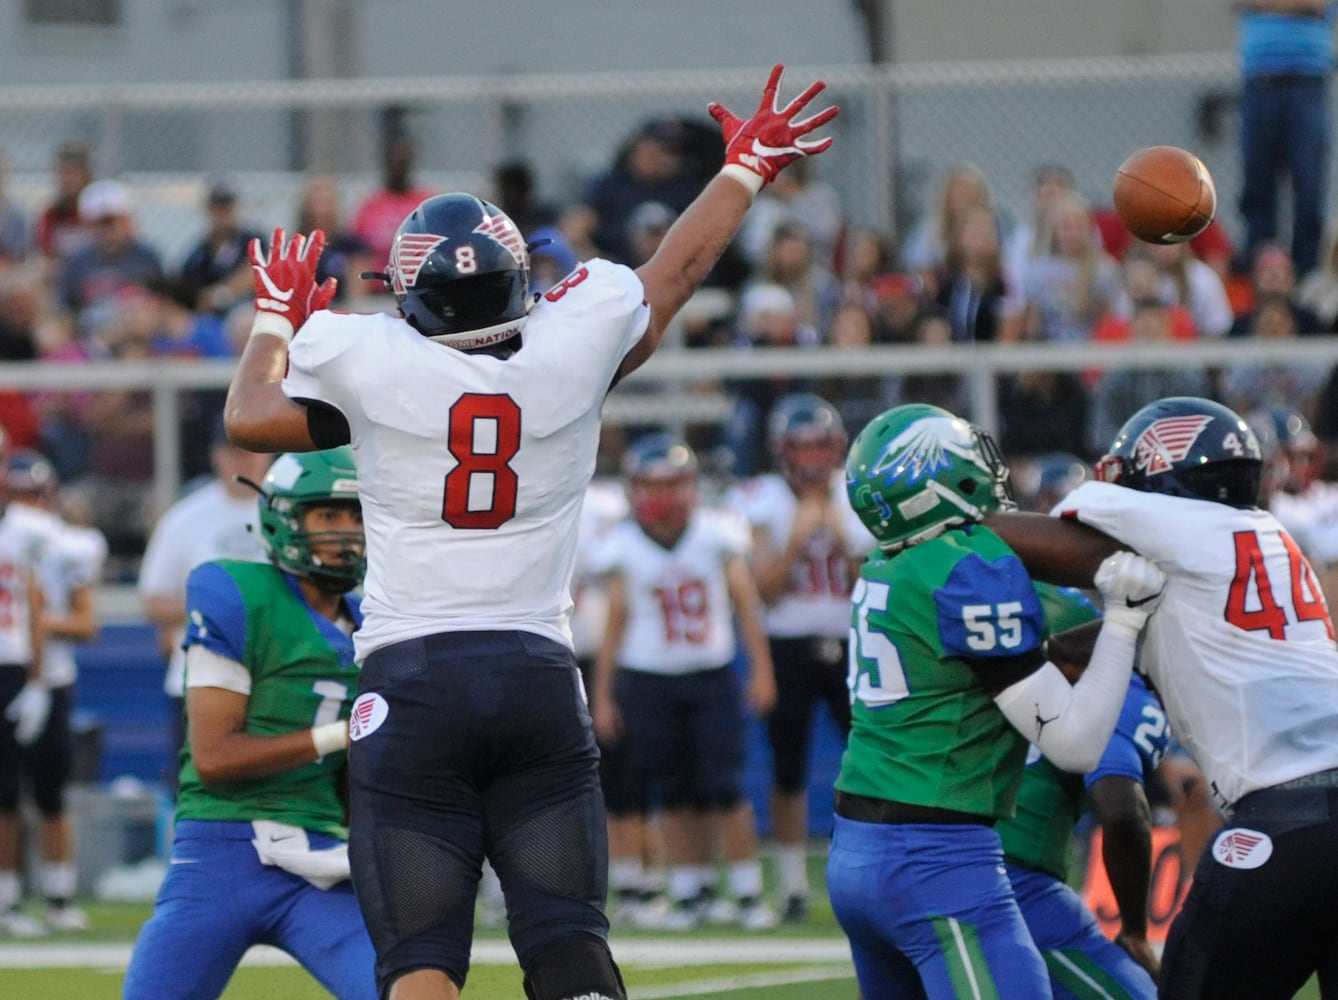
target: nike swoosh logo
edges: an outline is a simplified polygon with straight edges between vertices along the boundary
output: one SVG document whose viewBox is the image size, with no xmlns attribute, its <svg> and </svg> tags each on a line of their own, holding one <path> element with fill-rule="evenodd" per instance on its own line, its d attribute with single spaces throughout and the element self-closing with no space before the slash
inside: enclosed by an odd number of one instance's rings
<svg viewBox="0 0 1338 1000">
<path fill-rule="evenodd" d="M 277 843 L 294 839 L 294 835 L 286 835 L 281 837 L 277 836 L 270 836 L 270 843 Z"/>
<path fill-rule="evenodd" d="M 169 863 L 173 865 L 184 864 L 191 864 L 198 863 L 198 859 L 184 859 L 172 858 Z"/>
<path fill-rule="evenodd" d="M 1137 608 L 1155 599 L 1159 596 L 1160 592 L 1158 592 L 1139 599 L 1126 598 L 1126 603 L 1129 608 Z"/>
<path fill-rule="evenodd" d="M 789 153 L 797 151 L 794 146 L 778 147 L 774 147 L 764 144 L 760 139 L 754 138 L 752 146 L 753 153 L 764 158 L 778 154 Z"/>
<path fill-rule="evenodd" d="M 284 302 L 288 301 L 294 293 L 293 290 L 282 290 L 277 287 L 264 269 L 253 265 L 253 268 L 266 288 L 269 294 L 278 300 Z"/>
</svg>

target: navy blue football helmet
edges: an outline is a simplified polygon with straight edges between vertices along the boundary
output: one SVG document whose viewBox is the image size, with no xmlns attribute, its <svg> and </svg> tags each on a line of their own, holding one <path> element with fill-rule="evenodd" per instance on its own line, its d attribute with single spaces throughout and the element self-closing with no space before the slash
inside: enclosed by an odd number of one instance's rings
<svg viewBox="0 0 1338 1000">
<path fill-rule="evenodd" d="M 1095 479 L 1145 492 L 1212 501 L 1239 508 L 1255 507 L 1258 501 L 1263 464 L 1260 444 L 1249 424 L 1232 410 L 1208 399 L 1193 397 L 1167 397 L 1140 408 L 1120 429 L 1105 456 L 1096 464 Z"/>
<path fill-rule="evenodd" d="M 464 351 L 494 347 L 520 335 L 529 309 L 529 256 L 524 238 L 512 220 L 493 204 L 466 193 L 449 193 L 426 199 L 401 223 L 393 242 L 385 275 L 404 319 L 424 336 Z"/>
<path fill-rule="evenodd" d="M 32 449 L 20 448 L 10 452 L 4 467 L 4 484 L 14 493 L 30 495 L 51 495 L 59 484 L 58 474 L 50 460 L 40 452 Z"/>
<path fill-rule="evenodd" d="M 1268 413 L 1274 424 L 1278 441 L 1288 468 L 1283 488 L 1289 493 L 1298 494 L 1305 492 L 1322 475 L 1325 461 L 1325 447 L 1314 433 L 1308 420 L 1299 410 L 1288 406 L 1275 405 L 1268 408 Z"/>
<path fill-rule="evenodd" d="M 843 465 L 848 439 L 843 421 L 836 407 L 816 394 L 799 392 L 786 395 L 776 402 L 768 418 L 768 440 L 778 471 L 795 487 L 827 481 L 833 470 Z"/>
<path fill-rule="evenodd" d="M 649 478 L 669 478 L 686 475 L 697 475 L 698 461 L 694 451 L 681 438 L 669 433 L 651 433 L 638 438 L 630 445 L 625 453 L 622 465 L 623 473 L 628 479 Z"/>
<path fill-rule="evenodd" d="M 697 503 L 698 460 L 693 450 L 680 437 L 667 433 L 654 433 L 642 437 L 631 444 L 624 455 L 623 472 L 626 479 L 629 502 L 637 523 L 654 537 L 673 538 L 684 530 Z"/>
</svg>

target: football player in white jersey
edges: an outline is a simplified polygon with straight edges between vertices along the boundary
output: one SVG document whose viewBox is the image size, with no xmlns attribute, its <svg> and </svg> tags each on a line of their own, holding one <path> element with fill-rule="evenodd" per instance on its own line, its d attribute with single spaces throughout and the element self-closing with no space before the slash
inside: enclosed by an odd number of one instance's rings
<svg viewBox="0 0 1338 1000">
<path fill-rule="evenodd" d="M 596 665 L 592 704 L 597 736 L 606 744 L 622 739 L 661 814 L 668 868 L 668 892 L 674 907 L 663 926 L 684 931 L 706 920 L 760 930 L 776 925 L 776 915 L 764 901 L 755 816 L 741 786 L 744 763 L 744 700 L 753 714 L 764 717 L 774 706 L 775 688 L 770 655 L 762 625 L 762 604 L 747 565 L 748 528 L 734 513 L 698 506 L 698 464 L 692 449 L 673 435 L 658 433 L 643 437 L 629 448 L 624 466 L 632 512 L 602 547 L 598 562 L 608 570 L 609 621 Z M 719 836 L 728 867 L 729 898 L 716 900 L 715 840 Z M 749 669 L 743 698 L 731 667 L 738 651 L 736 621 Z"/>
<path fill-rule="evenodd" d="M 725 165 L 669 230 L 655 255 L 635 271 L 600 259 L 587 261 L 534 301 L 528 291 L 528 250 L 514 223 L 496 207 L 465 193 L 430 197 L 405 219 L 397 233 L 386 274 L 401 316 L 337 314 L 326 310 L 335 289 L 313 277 L 325 234 L 275 236 L 269 254 L 253 244 L 257 318 L 229 392 L 224 414 L 231 440 L 253 450 L 311 450 L 351 441 L 356 457 L 368 545 L 364 626 L 354 636 L 362 674 L 352 722 L 350 855 L 358 897 L 378 954 L 378 983 L 390 1000 L 458 997 L 468 972 L 476 888 L 485 855 L 497 870 L 506 898 L 510 934 L 531 1000 L 625 998 L 626 992 L 607 944 L 605 823 L 597 773 L 598 753 L 571 646 L 569 593 L 581 501 L 594 469 L 602 403 L 610 387 L 650 358 L 668 324 L 730 242 L 757 192 L 789 162 L 827 149 L 832 140 L 807 137 L 837 115 L 833 106 L 802 118 L 824 85 L 817 81 L 784 106 L 776 97 L 783 67 L 774 67 L 755 115 L 744 121 L 715 103 L 708 109 L 724 131 Z"/>
<path fill-rule="evenodd" d="M 1247 417 L 1257 434 L 1265 421 L 1271 424 L 1281 472 L 1276 487 L 1266 498 L 1266 505 L 1293 536 L 1312 563 L 1328 596 L 1333 596 L 1338 582 L 1338 485 L 1322 478 L 1326 450 L 1301 411 L 1285 406 L 1273 406 Z"/>
<path fill-rule="evenodd" d="M 807 868 L 809 747 L 815 707 L 823 703 L 843 735 L 851 728 L 846 656 L 851 589 L 860 563 L 876 543 L 847 503 L 843 466 L 847 440 L 840 414 L 828 401 L 809 393 L 793 393 L 778 400 L 769 418 L 768 439 L 776 470 L 741 484 L 732 501 L 752 526 L 754 575 L 767 606 L 765 621 L 776 672 L 778 703 L 766 722 L 772 757 L 771 833 L 785 921 L 800 921 L 807 915 L 809 890 Z"/>
<path fill-rule="evenodd" d="M 1125 423 L 1097 468 L 1097 482 L 1086 483 L 1058 503 L 1051 518 L 1022 514 L 998 515 L 989 521 L 1040 578 L 1089 587 L 1096 561 L 1118 547 L 1131 547 L 1156 563 L 1168 576 L 1165 599 L 1147 627 L 1139 663 L 1162 699 L 1178 740 L 1202 770 L 1227 820 L 1200 859 L 1182 911 L 1171 930 L 1163 960 L 1159 995 L 1177 1000 L 1291 997 L 1317 971 L 1324 996 L 1338 995 L 1338 654 L 1331 616 L 1311 565 L 1274 515 L 1256 506 L 1262 465 L 1259 441 L 1244 419 L 1217 403 L 1193 397 L 1169 397 L 1145 406 Z"/>
<path fill-rule="evenodd" d="M 107 541 L 99 529 L 66 521 L 58 511 L 58 478 L 54 466 L 44 455 L 29 449 L 17 449 L 10 454 L 3 477 L 11 499 L 5 515 L 27 539 L 27 547 L 38 556 L 37 579 L 44 598 L 42 680 L 51 698 L 49 715 L 37 738 L 24 751 L 22 763 L 28 789 L 39 815 L 40 866 L 35 881 L 47 903 L 43 918 L 47 928 L 64 931 L 86 930 L 88 926 L 87 914 L 73 903 L 77 879 L 71 830 L 63 796 L 70 777 L 72 747 L 70 726 L 77 672 L 75 646 L 96 638 L 98 626 L 94 595 L 107 555 Z"/>
<path fill-rule="evenodd" d="M 36 511 L 29 512 L 9 502 L 6 484 L 3 499 L 8 504 L 0 521 L 0 703 L 6 707 L 0 720 L 0 933 L 16 937 L 34 937 L 46 933 L 46 926 L 21 908 L 19 799 L 25 756 L 48 727 L 53 697 L 43 674 L 43 598 L 37 573 L 43 554 L 55 534 L 54 518 L 35 529 Z M 0 469 L 8 458 L 0 435 Z"/>
</svg>

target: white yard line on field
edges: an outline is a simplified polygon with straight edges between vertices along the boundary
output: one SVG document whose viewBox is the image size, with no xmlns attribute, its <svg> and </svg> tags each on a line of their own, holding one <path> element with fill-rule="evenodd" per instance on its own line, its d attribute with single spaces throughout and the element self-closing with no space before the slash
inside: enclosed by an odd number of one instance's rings
<svg viewBox="0 0 1338 1000">
<path fill-rule="evenodd" d="M 678 998 L 706 996 L 717 997 L 735 990 L 751 989 L 854 978 L 853 964 L 793 969 L 782 972 L 758 974 L 671 984 L 647 988 L 638 987 L 629 988 L 630 1000 L 674 1000 Z"/>
<path fill-rule="evenodd" d="M 703 941 L 672 938 L 613 941 L 613 951 L 618 962 L 630 965 L 713 965 L 779 963 L 841 963 L 848 966 L 851 960 L 848 942 L 838 939 L 776 938 L 772 939 Z M 132 945 L 124 943 L 25 942 L 0 944 L 0 968 L 126 968 Z M 512 964 L 516 959 L 509 943 L 504 941 L 476 941 L 471 960 L 476 964 Z M 242 964 L 266 966 L 294 964 L 290 956 L 266 945 L 248 950 Z"/>
</svg>

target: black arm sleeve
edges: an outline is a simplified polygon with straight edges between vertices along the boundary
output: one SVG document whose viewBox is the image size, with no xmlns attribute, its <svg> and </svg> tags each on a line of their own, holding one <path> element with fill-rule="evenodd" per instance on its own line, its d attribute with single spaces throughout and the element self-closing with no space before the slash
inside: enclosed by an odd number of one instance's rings
<svg viewBox="0 0 1338 1000">
<path fill-rule="evenodd" d="M 963 658 L 963 662 L 972 670 L 991 698 L 1012 685 L 1040 669 L 1047 661 L 1043 649 L 1038 647 L 1013 657 Z"/>
<path fill-rule="evenodd" d="M 326 402 L 307 398 L 294 397 L 295 401 L 306 406 L 308 430 L 314 443 L 322 450 L 351 443 L 351 432 L 346 418 L 339 410 Z"/>
</svg>

